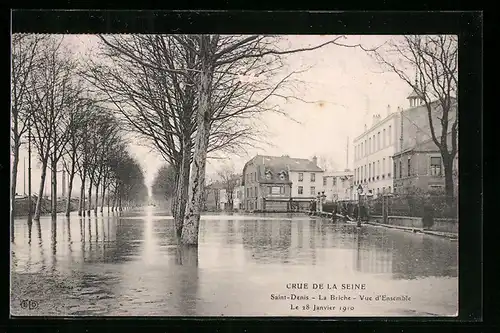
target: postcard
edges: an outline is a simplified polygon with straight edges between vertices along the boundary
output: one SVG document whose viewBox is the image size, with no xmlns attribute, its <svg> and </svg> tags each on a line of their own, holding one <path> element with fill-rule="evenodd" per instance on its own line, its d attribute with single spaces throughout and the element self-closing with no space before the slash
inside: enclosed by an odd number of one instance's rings
<svg viewBox="0 0 500 333">
<path fill-rule="evenodd" d="M 82 34 L 20 33 L 12 32 L 11 115 L 11 315 L 65 317 L 95 316 L 204 317 L 457 317 L 459 308 L 458 165 L 458 36 L 444 34 L 390 35 L 204 34 L 92 33 Z"/>
</svg>

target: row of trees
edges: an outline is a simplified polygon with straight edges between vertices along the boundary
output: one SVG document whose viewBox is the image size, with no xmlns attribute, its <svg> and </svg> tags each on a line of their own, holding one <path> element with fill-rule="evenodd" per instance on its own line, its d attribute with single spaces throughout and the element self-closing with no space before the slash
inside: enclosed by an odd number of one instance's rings
<svg viewBox="0 0 500 333">
<path fill-rule="evenodd" d="M 127 35 L 123 36 L 99 36 L 101 57 L 93 61 L 87 69 L 88 80 L 121 117 L 132 131 L 145 138 L 175 171 L 175 193 L 172 208 L 178 238 L 182 244 L 196 245 L 198 241 L 198 228 L 204 193 L 206 160 L 210 154 L 223 151 L 237 153 L 257 143 L 262 133 L 258 125 L 260 117 L 266 112 L 276 112 L 287 116 L 279 107 L 280 99 L 293 97 L 292 71 L 284 71 L 283 54 L 313 50 L 329 44 L 343 45 L 339 36 L 320 45 L 292 50 L 283 50 L 280 38 L 272 36 L 247 35 L 243 36 L 205 35 Z"/>
<path fill-rule="evenodd" d="M 64 36 L 13 34 L 12 39 L 12 86 L 11 136 L 13 161 L 11 186 L 12 198 L 11 203 L 13 212 L 20 147 L 26 144 L 31 154 L 32 146 L 36 153 L 41 170 L 41 176 L 34 216 L 35 221 L 40 218 L 43 192 L 47 175 L 47 171 L 51 172 L 51 213 L 54 218 L 57 212 L 57 173 L 63 170 L 57 168 L 62 165 L 69 177 L 65 215 L 70 215 L 70 206 L 75 176 L 79 176 L 81 181 L 79 215 L 90 214 L 92 203 L 92 194 L 95 193 L 94 210 L 96 215 L 100 204 L 102 213 L 105 197 L 109 208 L 112 199 L 112 208 L 128 204 L 147 195 L 143 173 L 138 163 L 130 156 L 119 122 L 112 112 L 103 106 L 89 93 L 81 74 L 82 67 L 64 44 Z"/>
</svg>

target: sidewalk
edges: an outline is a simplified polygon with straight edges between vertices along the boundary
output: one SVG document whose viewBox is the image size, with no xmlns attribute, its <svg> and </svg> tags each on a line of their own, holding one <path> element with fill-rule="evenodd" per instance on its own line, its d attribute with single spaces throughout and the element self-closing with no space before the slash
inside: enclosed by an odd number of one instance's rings
<svg viewBox="0 0 500 333">
<path fill-rule="evenodd" d="M 418 233 L 422 233 L 435 236 L 447 238 L 453 240 L 458 240 L 458 234 L 453 233 L 449 233 L 437 231 L 428 230 L 423 228 L 419 228 L 407 227 L 395 225 L 391 225 L 374 222 L 366 222 L 366 224 L 370 224 L 370 225 L 383 227 L 402 230 L 408 232 Z"/>
</svg>

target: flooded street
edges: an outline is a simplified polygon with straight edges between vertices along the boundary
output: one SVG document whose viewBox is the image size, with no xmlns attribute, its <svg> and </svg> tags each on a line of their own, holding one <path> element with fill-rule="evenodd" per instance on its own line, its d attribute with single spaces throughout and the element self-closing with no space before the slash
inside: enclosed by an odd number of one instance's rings
<svg viewBox="0 0 500 333">
<path fill-rule="evenodd" d="M 174 233 L 174 224 L 169 212 L 146 207 L 142 210 L 125 212 L 119 217 L 115 215 L 79 218 L 76 214 L 69 219 L 60 215 L 55 222 L 44 216 L 39 223 L 34 222 L 30 233 L 25 219 L 16 220 L 15 241 L 12 245 L 11 315 L 48 316 L 346 316 L 387 316 L 456 315 L 458 308 L 458 243 L 432 236 L 364 225 L 360 231 L 350 224 L 338 224 L 304 215 L 204 215 L 200 224 L 199 251 L 177 248 Z"/>
</svg>

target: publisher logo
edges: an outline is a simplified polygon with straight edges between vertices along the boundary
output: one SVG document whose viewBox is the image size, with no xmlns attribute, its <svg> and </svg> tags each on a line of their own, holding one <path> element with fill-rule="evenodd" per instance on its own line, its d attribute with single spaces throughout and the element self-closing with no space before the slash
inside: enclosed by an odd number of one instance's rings
<svg viewBox="0 0 500 333">
<path fill-rule="evenodd" d="M 37 301 L 28 299 L 23 299 L 25 300 L 21 300 L 20 305 L 22 309 L 34 310 L 34 309 L 38 308 L 38 304 L 39 305 Z"/>
</svg>

